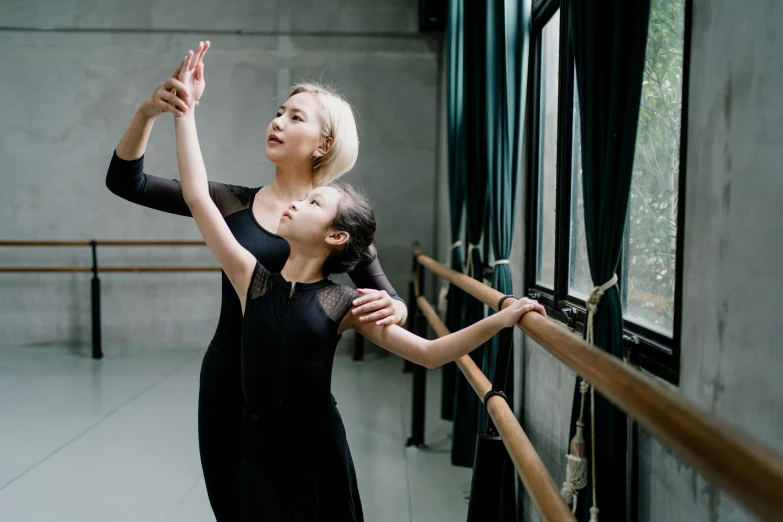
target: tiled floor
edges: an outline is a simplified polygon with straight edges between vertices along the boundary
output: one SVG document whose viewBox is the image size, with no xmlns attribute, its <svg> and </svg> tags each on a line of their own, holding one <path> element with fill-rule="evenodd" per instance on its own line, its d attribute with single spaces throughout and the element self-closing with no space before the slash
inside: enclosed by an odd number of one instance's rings
<svg viewBox="0 0 783 522">
<path fill-rule="evenodd" d="M 17 348 L 0 346 L 0 521 L 17 522 L 156 522 L 213 522 L 199 463 L 196 430 L 198 375 L 203 351 L 186 349 L 124 349 L 96 362 L 65 347 L 35 347 Z M 449 462 L 450 424 L 439 420 L 440 370 L 428 372 L 427 449 L 404 448 L 410 425 L 410 375 L 401 372 L 401 359 L 369 355 L 367 360 L 358 364 L 341 355 L 335 362 L 333 385 L 354 458 L 367 522 L 417 522 L 465 520 L 470 479 L 469 469 L 451 467 Z"/>
</svg>

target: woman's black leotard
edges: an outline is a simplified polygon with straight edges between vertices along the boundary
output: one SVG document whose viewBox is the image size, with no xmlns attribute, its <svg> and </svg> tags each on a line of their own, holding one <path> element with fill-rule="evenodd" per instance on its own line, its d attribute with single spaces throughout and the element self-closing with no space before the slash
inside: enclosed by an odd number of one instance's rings
<svg viewBox="0 0 783 522">
<path fill-rule="evenodd" d="M 339 340 L 338 327 L 358 293 L 349 287 L 324 280 L 308 284 L 287 282 L 280 273 L 272 273 L 257 262 L 249 287 L 242 329 L 242 385 L 245 401 L 245 421 L 242 440 L 242 459 L 240 481 L 240 521 L 273 520 L 279 522 L 354 522 L 364 520 L 353 463 L 346 439 L 344 427 L 331 392 L 331 376 L 335 349 Z"/>
<path fill-rule="evenodd" d="M 222 303 L 217 328 L 202 363 L 198 407 L 199 444 L 202 466 L 209 498 L 218 522 L 237 520 L 230 510 L 231 499 L 238 467 L 240 432 L 242 421 L 242 396 L 239 359 L 242 319 L 241 304 L 227 276 L 222 273 Z M 267 231 L 259 225 L 252 213 L 253 198 L 259 189 L 209 182 L 210 195 L 220 210 L 236 239 L 272 272 L 281 270 L 289 254 L 289 246 L 284 239 Z M 143 157 L 132 161 L 122 160 L 114 154 L 107 173 L 106 185 L 115 194 L 133 203 L 169 213 L 185 216 L 191 216 L 178 181 L 151 176 L 143 173 Z M 373 263 L 350 274 L 357 286 L 385 290 L 394 297 L 398 298 L 376 259 Z"/>
</svg>

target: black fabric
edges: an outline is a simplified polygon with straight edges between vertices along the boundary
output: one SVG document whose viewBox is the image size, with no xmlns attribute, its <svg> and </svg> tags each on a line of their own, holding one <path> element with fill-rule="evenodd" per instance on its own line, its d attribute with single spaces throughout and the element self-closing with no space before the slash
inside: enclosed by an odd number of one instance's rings
<svg viewBox="0 0 783 522">
<path fill-rule="evenodd" d="M 198 432 L 200 457 L 209 499 L 217 521 L 236 521 L 238 516 L 234 505 L 230 501 L 235 489 L 236 474 L 240 456 L 240 432 L 242 424 L 242 406 L 243 400 L 240 379 L 240 368 L 238 359 L 230 356 L 210 346 L 207 350 L 202 363 L 200 378 L 200 388 L 198 400 Z"/>
<path fill-rule="evenodd" d="M 385 274 L 376 253 L 372 261 L 368 264 L 361 267 L 354 271 L 349 273 L 350 278 L 357 288 L 366 288 L 380 290 L 384 290 L 394 299 L 404 303 L 406 302 L 398 295 Z"/>
<path fill-rule="evenodd" d="M 263 504 L 270 495 L 278 497 L 282 520 L 323 521 L 352 521 L 363 520 L 355 473 L 342 422 L 331 394 L 331 379 L 334 354 L 339 339 L 338 326 L 351 307 L 351 300 L 359 294 L 349 287 L 335 284 L 327 279 L 313 283 L 289 283 L 278 273 L 270 273 L 258 262 L 249 287 L 242 329 L 241 372 L 242 387 L 245 400 L 246 419 L 242 437 L 242 455 L 247 461 L 240 481 L 242 520 L 251 519 L 266 508 Z"/>
<path fill-rule="evenodd" d="M 278 491 L 264 473 L 254 466 L 248 459 L 241 457 L 240 468 L 240 486 L 238 494 L 238 512 L 236 520 L 243 522 L 254 522 L 266 520 L 280 522 L 287 520 L 296 520 L 296 514 L 293 510 L 293 503 L 284 501 L 283 492 Z M 242 433 L 246 433 L 249 429 L 245 429 Z M 288 508 L 288 512 L 283 511 Z"/>
<path fill-rule="evenodd" d="M 327 412 L 321 417 L 307 419 L 307 423 L 292 424 L 284 419 L 276 419 L 270 411 L 262 415 L 246 412 L 242 435 L 242 452 L 240 474 L 238 521 L 246 522 L 301 522 L 364 521 L 364 516 L 359 497 L 357 482 L 342 420 L 333 400 Z M 279 428 L 270 430 L 270 424 Z"/>
<path fill-rule="evenodd" d="M 181 186 L 178 180 L 162 178 L 150 175 L 144 173 L 144 155 L 136 160 L 123 160 L 114 153 L 107 173 L 106 186 L 113 193 L 130 202 L 153 209 L 173 214 L 190 217 L 191 213 L 183 198 Z M 252 195 L 256 193 L 259 188 L 250 188 L 208 181 L 210 196 L 224 217 L 249 207 Z"/>
<path fill-rule="evenodd" d="M 228 463 L 237 463 L 242 402 L 238 372 L 242 321 L 241 305 L 234 289 L 226 275 L 222 273 L 222 301 L 217 327 L 210 346 L 233 360 L 233 365 L 220 363 L 218 358 L 208 352 L 203 360 L 199 398 L 199 443 L 206 485 L 213 510 L 219 522 L 237 520 L 220 516 L 228 512 L 231 499 L 229 485 L 235 483 L 237 467 L 229 474 Z M 210 182 L 210 194 L 238 242 L 248 250 L 272 272 L 281 270 L 289 254 L 289 246 L 283 238 L 266 230 L 259 225 L 252 213 L 253 198 L 260 188 L 249 188 Z M 150 208 L 177 215 L 190 216 L 190 212 L 184 200 L 179 182 L 146 174 L 144 170 L 144 157 L 129 162 L 120 158 L 114 153 L 105 180 L 110 191 L 128 201 Z M 350 274 L 357 287 L 384 289 L 393 297 L 401 301 L 383 272 L 376 257 L 373 262 Z M 229 414 L 234 416 L 234 421 L 226 420 Z"/>
</svg>

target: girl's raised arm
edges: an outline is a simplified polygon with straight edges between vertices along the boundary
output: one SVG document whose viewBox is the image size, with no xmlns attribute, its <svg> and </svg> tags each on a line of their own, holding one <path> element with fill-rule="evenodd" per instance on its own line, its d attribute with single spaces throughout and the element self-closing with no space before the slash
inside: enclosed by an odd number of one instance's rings
<svg viewBox="0 0 783 522">
<path fill-rule="evenodd" d="M 237 242 L 217 206 L 210 197 L 206 171 L 199 145 L 195 122 L 195 102 L 184 115 L 175 118 L 175 126 L 177 157 L 181 180 L 183 197 L 189 208 L 207 245 L 227 275 L 239 297 L 244 309 L 248 286 L 257 262 L 254 256 Z M 192 50 L 184 60 L 179 79 L 187 88 L 203 79 L 202 72 L 203 65 L 199 63 Z"/>
</svg>

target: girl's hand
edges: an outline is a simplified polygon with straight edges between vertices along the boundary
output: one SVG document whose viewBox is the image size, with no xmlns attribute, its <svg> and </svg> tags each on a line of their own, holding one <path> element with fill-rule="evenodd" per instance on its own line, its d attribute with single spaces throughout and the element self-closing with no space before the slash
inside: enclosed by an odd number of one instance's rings
<svg viewBox="0 0 783 522">
<path fill-rule="evenodd" d="M 200 42 L 195 51 L 190 50 L 180 65 L 179 72 L 177 78 L 184 88 L 188 95 L 182 97 L 190 109 L 197 106 L 205 88 L 203 57 L 211 44 L 208 42 Z"/>
<path fill-rule="evenodd" d="M 399 324 L 404 321 L 407 310 L 403 303 L 391 298 L 387 292 L 383 290 L 380 291 L 372 289 L 357 289 L 363 296 L 354 300 L 353 305 L 352 314 L 356 315 L 360 315 L 359 322 L 366 322 L 375 321 L 375 325 L 382 326 L 394 324 Z"/>
<path fill-rule="evenodd" d="M 526 313 L 535 311 L 546 317 L 546 311 L 543 305 L 539 304 L 538 302 L 525 297 L 517 300 L 497 314 L 503 317 L 503 322 L 505 327 L 511 327 L 517 324 Z"/>
</svg>

